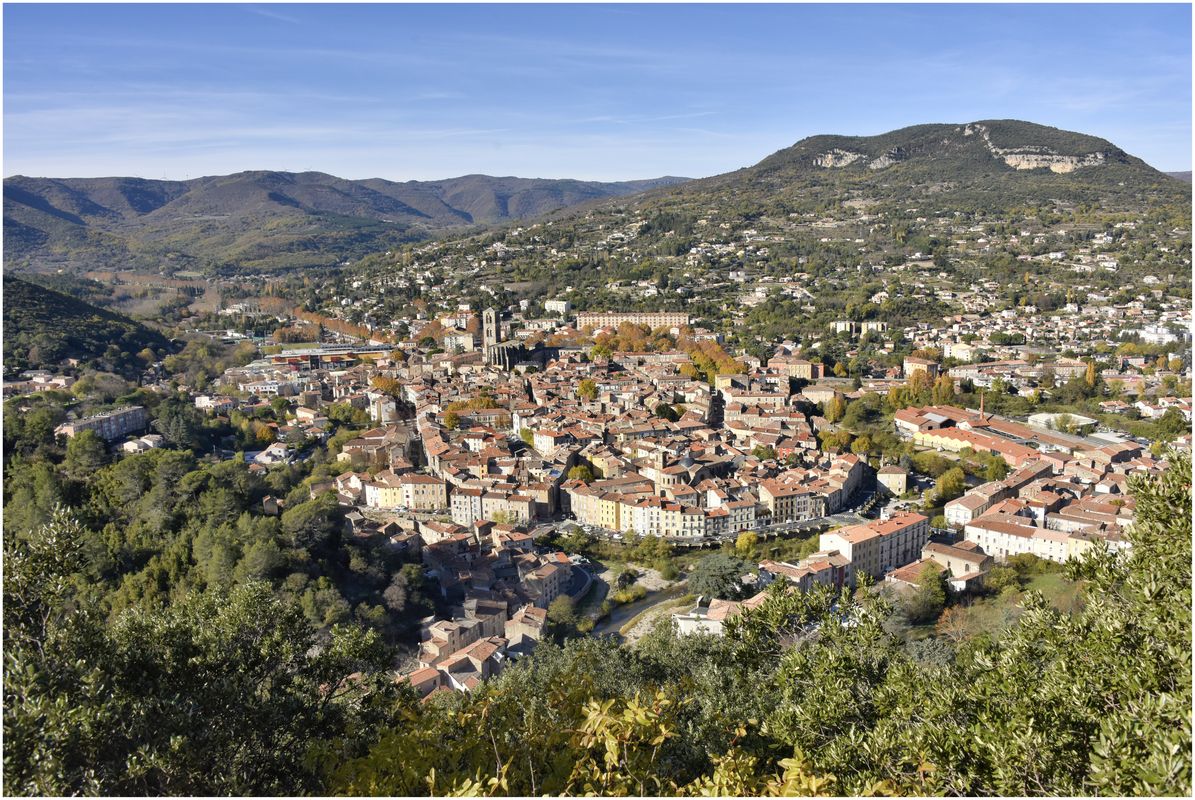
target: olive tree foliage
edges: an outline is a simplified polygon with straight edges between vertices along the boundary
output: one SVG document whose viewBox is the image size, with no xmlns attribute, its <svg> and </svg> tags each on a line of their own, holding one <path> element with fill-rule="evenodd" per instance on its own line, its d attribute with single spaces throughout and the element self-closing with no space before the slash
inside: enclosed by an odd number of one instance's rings
<svg viewBox="0 0 1195 800">
<path fill-rule="evenodd" d="M 295 794 L 318 790 L 314 755 L 352 756 L 353 736 L 374 726 L 395 691 L 380 671 L 386 660 L 377 635 L 358 628 L 337 628 L 321 643 L 297 607 L 280 600 L 265 583 L 247 583 L 227 593 L 194 594 L 161 610 L 131 610 L 106 623 L 74 578 L 86 562 L 78 544 L 85 533 L 76 520 L 61 510 L 32 537 L 5 537 L 4 634 L 4 781 L 12 794 Z M 348 677 L 363 670 L 380 677 L 354 680 Z"/>
</svg>

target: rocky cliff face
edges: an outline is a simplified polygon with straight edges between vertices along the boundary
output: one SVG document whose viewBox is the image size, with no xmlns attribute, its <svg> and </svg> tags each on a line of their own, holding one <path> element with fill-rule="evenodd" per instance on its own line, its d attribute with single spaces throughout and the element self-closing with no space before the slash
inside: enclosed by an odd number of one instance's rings
<svg viewBox="0 0 1195 800">
<path fill-rule="evenodd" d="M 964 131 L 964 136 L 980 135 L 989 151 L 1009 166 L 1019 170 L 1046 168 L 1056 173 L 1069 173 L 1083 167 L 1097 166 L 1106 162 L 1107 154 L 1103 152 L 1095 152 L 1081 156 L 1061 155 L 1046 147 L 1038 146 L 1026 146 L 1015 148 L 999 148 L 992 143 L 989 130 L 986 126 L 979 123 L 967 125 Z"/>
<path fill-rule="evenodd" d="M 835 149 L 819 155 L 814 159 L 815 165 L 826 168 L 837 168 L 846 167 L 860 159 L 867 158 L 864 154 L 852 152 L 840 149 Z"/>
<path fill-rule="evenodd" d="M 903 148 L 893 148 L 877 158 L 873 159 L 868 165 L 869 169 L 876 170 L 885 168 L 904 160 L 905 156 Z"/>
<path fill-rule="evenodd" d="M 836 148 L 816 156 L 813 161 L 817 166 L 825 168 L 842 168 L 861 160 L 865 160 L 870 157 L 865 154 Z M 897 147 L 869 161 L 866 166 L 873 170 L 885 168 L 903 160 L 903 152 Z"/>
<path fill-rule="evenodd" d="M 1048 129 L 1023 125 L 1028 130 L 1012 132 L 1013 141 L 1009 141 L 1007 125 L 997 130 L 986 123 L 976 122 L 961 126 L 928 126 L 910 129 L 914 134 L 908 147 L 899 144 L 875 150 L 877 137 L 836 137 L 840 141 L 820 142 L 809 158 L 814 166 L 823 169 L 841 169 L 857 164 L 874 171 L 883 170 L 912 158 L 947 159 L 985 153 L 1018 171 L 1045 169 L 1060 174 L 1073 172 L 1080 169 L 1104 165 L 1123 155 L 1109 144 L 1101 150 L 1101 141 L 1092 137 L 1064 136 L 1067 148 L 1059 151 L 1050 137 L 1040 142 L 1020 144 L 1015 141 L 1017 134 L 1032 136 Z M 889 139 L 901 132 L 885 136 Z"/>
</svg>

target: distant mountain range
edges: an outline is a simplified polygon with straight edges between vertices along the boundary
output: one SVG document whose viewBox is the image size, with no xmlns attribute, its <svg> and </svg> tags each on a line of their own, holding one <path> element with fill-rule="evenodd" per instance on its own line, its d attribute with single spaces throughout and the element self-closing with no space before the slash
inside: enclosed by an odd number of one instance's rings
<svg viewBox="0 0 1195 800">
<path fill-rule="evenodd" d="M 468 176 L 442 181 L 397 183 L 378 179 L 351 181 L 320 173 L 249 172 L 184 181 L 157 181 L 128 178 L 84 179 L 9 178 L 4 181 L 5 268 L 44 271 L 120 268 L 260 271 L 324 266 L 448 231 L 468 232 L 483 226 L 551 214 L 558 219 L 615 201 L 666 207 L 730 202 L 762 212 L 778 204 L 839 203 L 847 199 L 993 211 L 1020 205 L 1059 202 L 1123 209 L 1141 208 L 1156 201 L 1190 201 L 1189 172 L 1183 184 L 1101 138 L 1015 120 L 988 120 L 970 123 L 918 125 L 871 137 L 823 135 L 806 138 L 742 170 L 698 180 L 669 177 L 617 183 Z"/>
<path fill-rule="evenodd" d="M 1167 172 L 1166 174 L 1176 179 L 1190 183 L 1192 182 L 1192 171 L 1187 171 Z"/>
<path fill-rule="evenodd" d="M 17 176 L 4 180 L 4 228 L 5 268 L 86 270 L 99 268 L 208 269 L 231 265 L 247 270 L 294 266 L 324 266 L 400 242 L 420 239 L 449 228 L 476 226 L 532 217 L 587 201 L 626 195 L 687 180 L 675 177 L 611 183 L 472 175 L 440 181 L 398 183 L 380 179 L 348 180 L 317 172 L 293 173 L 260 171 L 182 181 L 164 181 L 133 178 L 58 179 Z"/>
</svg>

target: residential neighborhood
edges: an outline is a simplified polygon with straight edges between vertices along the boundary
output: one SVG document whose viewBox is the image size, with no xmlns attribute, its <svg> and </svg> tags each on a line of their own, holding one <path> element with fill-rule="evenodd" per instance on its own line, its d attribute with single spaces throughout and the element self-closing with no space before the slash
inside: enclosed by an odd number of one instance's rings
<svg viewBox="0 0 1195 800">
<path fill-rule="evenodd" d="M 1114 551 L 1126 547 L 1133 505 L 1125 496 L 1129 477 L 1167 469 L 1155 449 L 1081 414 L 1036 413 L 1020 420 L 984 410 L 995 381 L 1039 392 L 1046 370 L 1061 382 L 1085 379 L 1091 362 L 1075 359 L 985 362 L 945 369 L 932 358 L 907 357 L 899 370 L 854 381 L 828 376 L 793 343 L 781 343 L 767 361 L 742 354 L 732 364 L 714 335 L 692 329 L 685 315 L 588 315 L 569 326 L 567 302 L 555 306 L 562 319 L 535 328 L 559 336 L 557 343 L 510 346 L 511 325 L 493 308 L 479 314 L 464 305 L 425 326 L 438 324 L 465 344 L 437 354 L 413 324 L 409 339 L 386 345 L 286 348 L 223 374 L 221 394 L 196 396 L 195 408 L 215 416 L 265 403 L 286 413 L 267 449 L 245 456 L 263 470 L 301 457 L 306 443 L 326 440 L 331 407 L 351 408 L 375 425 L 341 442 L 335 458 L 345 471 L 311 491 L 331 491 L 350 514 L 355 535 L 384 535 L 401 551 L 417 555 L 452 612 L 423 628 L 423 654 L 404 677 L 421 692 L 467 691 L 528 651 L 545 635 L 545 612 L 557 596 L 580 602 L 595 580 L 579 563 L 580 556 L 538 544 L 544 534 L 574 531 L 615 545 L 651 536 L 679 552 L 723 548 L 745 532 L 774 540 L 818 529 L 816 551 L 796 561 L 759 561 L 750 575 L 757 604 L 772 581 L 796 588 L 912 585 L 924 564 L 933 562 L 949 573 L 952 592 L 978 592 L 990 567 L 1025 552 L 1060 564 L 1102 542 Z M 841 408 L 926 385 L 934 385 L 936 404 L 896 408 L 887 431 L 893 444 L 882 450 L 847 452 L 831 443 L 844 431 Z M 930 491 L 900 451 L 1000 464 L 1003 478 L 975 483 L 941 504 L 938 523 L 907 507 Z M 1150 419 L 1153 409 L 1171 409 L 1189 422 L 1190 399 L 1159 394 L 1163 373 L 1134 374 L 1126 361 L 1114 379 L 1154 393 L 1131 408 Z M 700 598 L 694 609 L 672 615 L 680 629 L 714 632 L 740 605 Z M 694 353 L 719 352 L 726 364 L 711 382 L 693 371 Z M 629 335 L 658 337 L 649 350 L 602 349 Z M 978 409 L 950 404 L 962 381 L 980 393 Z M 942 339 L 915 332 L 921 345 L 944 345 Z"/>
</svg>

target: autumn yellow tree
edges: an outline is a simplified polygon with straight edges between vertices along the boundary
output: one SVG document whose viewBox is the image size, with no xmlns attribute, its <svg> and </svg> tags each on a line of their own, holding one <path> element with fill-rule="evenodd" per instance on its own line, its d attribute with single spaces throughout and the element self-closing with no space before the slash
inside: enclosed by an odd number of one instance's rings
<svg viewBox="0 0 1195 800">
<path fill-rule="evenodd" d="M 393 397 L 398 397 L 402 390 L 402 385 L 397 379 L 383 375 L 375 375 L 370 384 L 373 389 L 383 394 Z"/>
<path fill-rule="evenodd" d="M 948 404 L 954 400 L 955 392 L 955 386 L 954 381 L 948 374 L 942 374 L 935 381 L 931 392 L 932 402 L 936 405 Z"/>
<path fill-rule="evenodd" d="M 827 420 L 832 423 L 836 423 L 842 419 L 845 413 L 846 405 L 842 396 L 836 394 L 825 404 L 824 415 Z"/>
</svg>

